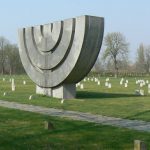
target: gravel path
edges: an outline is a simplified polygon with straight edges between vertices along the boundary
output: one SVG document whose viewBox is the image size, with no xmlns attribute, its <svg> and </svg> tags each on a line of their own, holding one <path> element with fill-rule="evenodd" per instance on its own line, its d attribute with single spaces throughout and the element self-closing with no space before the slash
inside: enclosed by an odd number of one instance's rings
<svg viewBox="0 0 150 150">
<path fill-rule="evenodd" d="M 2 100 L 0 100 L 0 106 L 10 108 L 22 110 L 26 111 L 33 112 L 46 115 L 53 116 L 66 117 L 75 120 L 85 121 L 92 122 L 105 125 L 109 125 L 113 126 L 120 127 L 137 130 L 139 131 L 143 131 L 150 132 L 150 122 L 148 122 L 137 120 L 133 120 L 123 119 L 119 118 L 111 117 L 104 116 L 91 114 L 89 113 L 85 113 L 73 111 L 69 111 L 58 109 L 51 108 L 47 108 L 40 106 L 35 106 L 26 104 L 22 104 L 15 102 L 10 102 Z"/>
</svg>

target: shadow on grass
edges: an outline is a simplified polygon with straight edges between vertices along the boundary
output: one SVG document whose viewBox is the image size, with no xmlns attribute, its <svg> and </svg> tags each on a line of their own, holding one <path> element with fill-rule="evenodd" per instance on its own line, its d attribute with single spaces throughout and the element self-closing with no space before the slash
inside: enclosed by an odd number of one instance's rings
<svg viewBox="0 0 150 150">
<path fill-rule="evenodd" d="M 146 111 L 139 112 L 133 115 L 129 116 L 128 116 L 124 119 L 136 119 L 141 116 L 148 116 L 150 115 L 150 110 L 146 110 Z M 149 119 L 146 121 L 150 121 Z M 148 118 L 149 118 L 150 117 L 148 117 Z"/>
<path fill-rule="evenodd" d="M 129 94 L 117 93 L 104 93 L 98 92 L 84 91 L 78 91 L 77 94 L 77 98 L 82 99 L 89 99 L 93 98 L 91 99 L 105 98 L 114 98 L 129 97 L 140 97 L 138 96 L 133 94 Z"/>
</svg>

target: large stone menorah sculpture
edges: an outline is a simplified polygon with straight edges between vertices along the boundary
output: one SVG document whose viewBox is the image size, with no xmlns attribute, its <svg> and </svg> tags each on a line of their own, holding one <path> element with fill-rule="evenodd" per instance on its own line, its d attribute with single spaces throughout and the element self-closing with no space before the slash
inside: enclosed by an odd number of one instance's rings
<svg viewBox="0 0 150 150">
<path fill-rule="evenodd" d="M 21 59 L 24 67 L 29 77 L 35 82 L 36 86 L 36 93 L 43 94 L 54 97 L 67 99 L 70 98 L 74 98 L 76 94 L 76 89 L 75 84 L 84 78 L 89 72 L 93 66 L 96 60 L 99 53 L 102 42 L 104 29 L 104 19 L 99 17 L 89 16 L 82 16 L 74 18 L 38 26 L 30 27 L 19 29 L 19 50 Z"/>
</svg>

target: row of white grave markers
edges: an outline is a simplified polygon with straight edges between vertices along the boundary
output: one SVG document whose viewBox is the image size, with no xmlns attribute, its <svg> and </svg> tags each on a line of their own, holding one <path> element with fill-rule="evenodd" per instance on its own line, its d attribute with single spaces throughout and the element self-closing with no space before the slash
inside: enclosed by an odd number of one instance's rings
<svg viewBox="0 0 150 150">
<path fill-rule="evenodd" d="M 150 84 L 148 80 L 144 81 L 146 80 L 141 79 L 140 80 L 136 80 L 135 84 L 136 83 L 141 88 L 146 85 L 148 86 L 148 92 L 150 95 Z M 87 77 L 83 79 L 84 82 L 88 81 L 92 81 L 97 83 L 97 85 L 100 85 L 100 81 L 99 79 L 95 77 L 89 78 L 87 78 Z M 123 86 L 127 88 L 128 86 L 129 81 L 126 79 L 126 80 L 123 78 L 121 78 L 120 83 L 120 85 L 125 85 Z M 9 82 L 11 82 L 11 87 L 12 91 L 15 91 L 16 90 L 15 81 L 12 77 L 11 79 L 10 77 Z M 111 88 L 112 86 L 111 82 L 110 84 L 110 79 L 107 77 L 105 81 L 105 85 L 106 87 Z M 135 94 L 138 95 L 144 95 L 144 90 L 142 89 L 137 89 L 139 90 L 135 90 Z M 80 89 L 84 89 L 84 84 L 79 82 L 79 83 L 76 84 L 76 87 L 80 87 Z M 23 79 L 23 84 L 26 85 L 26 81 L 24 80 Z M 32 95 L 31 96 L 30 94 L 29 99 L 32 99 Z M 6 92 L 4 92 L 3 94 L 5 97 L 6 93 Z M 5 77 L 4 79 L 3 77 L 3 81 L 6 81 Z"/>
<path fill-rule="evenodd" d="M 149 81 L 148 80 L 144 81 L 146 80 L 136 80 L 136 84 L 139 84 L 140 87 L 142 87 L 149 84 Z"/>
<path fill-rule="evenodd" d="M 135 94 L 138 95 L 144 96 L 144 90 L 140 89 L 141 90 L 135 90 Z"/>
<path fill-rule="evenodd" d="M 11 81 L 11 90 L 14 91 L 16 90 L 15 82 L 14 78 L 10 78 L 9 81 L 10 83 Z M 26 81 L 24 79 L 23 82 L 24 86 L 26 83 Z M 5 93 L 4 91 L 3 96 L 6 96 L 6 92 Z M 3 81 L 5 81 L 5 78 L 3 78 Z"/>
<path fill-rule="evenodd" d="M 92 77 L 91 80 L 92 81 L 96 82 L 98 86 L 99 85 L 101 84 L 101 83 L 99 79 L 95 77 Z M 90 81 L 90 78 L 87 78 L 87 81 Z"/>
<path fill-rule="evenodd" d="M 80 87 L 80 89 L 84 89 L 84 87 L 83 83 L 78 82 L 76 85 L 76 87 Z"/>
<path fill-rule="evenodd" d="M 109 81 L 111 80 L 108 78 L 106 78 L 105 82 L 105 86 L 109 88 L 113 87 L 112 86 L 112 85 Z"/>
<path fill-rule="evenodd" d="M 13 82 L 15 81 L 11 81 L 15 79 L 11 78 L 10 77 L 9 82 Z M 26 85 L 26 81 L 24 80 L 23 79 L 23 84 Z M 6 79 L 4 78 L 1 80 L 6 81 Z"/>
<path fill-rule="evenodd" d="M 147 85 L 148 91 L 147 91 L 149 95 L 150 93 L 150 87 L 149 80 L 146 80 L 146 81 L 142 79 L 138 80 L 137 79 L 135 83 L 140 86 L 138 87 L 141 88 Z M 140 90 L 136 90 L 136 94 L 140 93 L 138 94 L 140 95 L 144 95 L 144 90 L 142 89 L 138 89 Z"/>
<path fill-rule="evenodd" d="M 120 83 L 120 85 L 123 85 L 124 83 L 124 87 L 127 88 L 128 86 L 128 80 L 126 78 L 126 80 L 123 78 L 121 78 Z"/>
<path fill-rule="evenodd" d="M 100 86 L 100 80 L 97 79 L 99 78 L 93 78 L 93 76 L 90 80 L 90 78 L 84 78 L 83 80 L 84 82 L 89 81 L 96 82 L 98 86 L 99 84 Z M 80 89 L 84 89 L 84 84 L 79 82 L 76 84 L 76 87 L 80 87 Z"/>
</svg>

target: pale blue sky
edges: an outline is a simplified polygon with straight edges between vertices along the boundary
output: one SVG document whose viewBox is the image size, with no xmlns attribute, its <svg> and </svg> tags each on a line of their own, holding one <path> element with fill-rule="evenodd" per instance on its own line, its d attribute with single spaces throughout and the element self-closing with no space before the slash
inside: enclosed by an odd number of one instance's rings
<svg viewBox="0 0 150 150">
<path fill-rule="evenodd" d="M 23 0 L 0 0 L 0 36 L 4 36 L 12 42 L 17 44 L 17 28 L 22 27 L 33 25 L 42 24 L 46 23 L 65 19 L 70 18 L 77 16 L 84 15 L 90 15 L 101 16 L 105 18 L 105 36 L 109 32 L 120 32 L 124 34 L 127 40 L 130 44 L 130 54 L 131 58 L 135 58 L 136 52 L 137 47 L 141 42 L 147 45 L 150 45 L 150 0 Z"/>
</svg>

